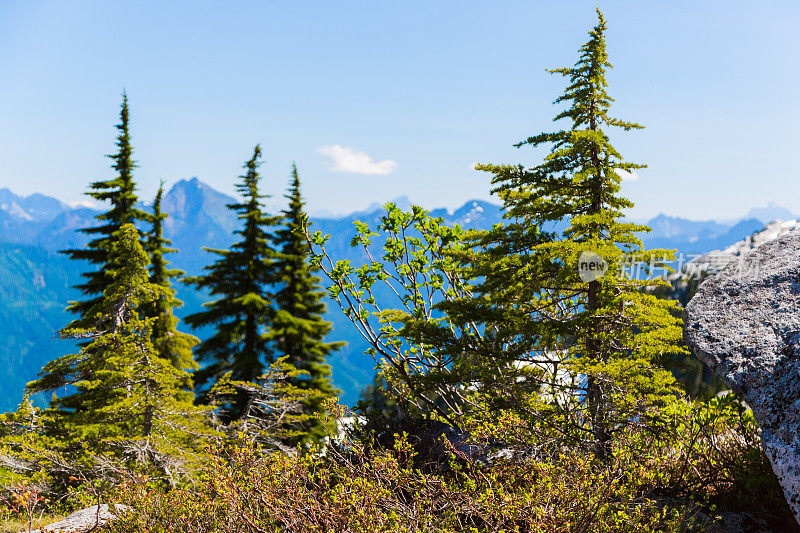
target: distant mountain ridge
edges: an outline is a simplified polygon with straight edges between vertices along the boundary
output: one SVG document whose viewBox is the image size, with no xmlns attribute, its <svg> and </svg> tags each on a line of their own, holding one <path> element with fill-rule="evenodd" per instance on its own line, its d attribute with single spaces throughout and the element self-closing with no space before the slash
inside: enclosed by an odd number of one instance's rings
<svg viewBox="0 0 800 533">
<path fill-rule="evenodd" d="M 5 327 L 0 330 L 0 363 L 6 366 L 4 391 L 0 393 L 0 410 L 13 409 L 20 398 L 25 383 L 33 378 L 44 363 L 72 348 L 53 338 L 54 331 L 68 322 L 69 316 L 63 310 L 69 300 L 79 296 L 73 287 L 88 266 L 67 259 L 56 251 L 85 245 L 89 237 L 75 230 L 96 224 L 97 210 L 87 207 L 74 207 L 41 194 L 22 197 L 0 188 L 0 321 Z M 237 202 L 234 198 L 218 191 L 196 178 L 177 181 L 164 195 L 162 209 L 170 215 L 165 224 L 165 233 L 179 251 L 167 259 L 193 276 L 215 258 L 201 248 L 228 248 L 234 241 L 239 222 L 225 204 Z M 642 237 L 647 247 L 674 248 L 685 254 L 698 254 L 730 246 L 762 228 L 764 224 L 753 217 L 730 222 L 696 221 L 659 215 L 648 222 L 654 231 Z M 342 400 L 350 405 L 356 402 L 361 388 L 370 383 L 374 374 L 374 362 L 363 353 L 366 345 L 341 311 L 330 304 L 327 318 L 335 324 L 330 340 L 347 340 L 349 345 L 329 357 L 335 384 L 343 390 Z M 385 211 L 377 203 L 364 210 L 339 217 L 314 217 L 312 229 L 332 235 L 327 247 L 333 256 L 358 261 L 363 259 L 361 252 L 349 246 L 355 219 L 365 222 L 374 228 Z M 446 225 L 458 224 L 465 228 L 489 228 L 503 220 L 499 205 L 480 200 L 472 200 L 452 212 L 443 208 L 431 210 L 431 216 L 443 218 Z M 178 284 L 178 296 L 186 305 L 178 313 L 179 317 L 199 310 L 207 296 Z M 393 202 L 404 208 L 411 204 L 407 197 L 399 197 Z"/>
<path fill-rule="evenodd" d="M 22 197 L 15 194 L 7 188 L 2 188 L 0 191 L 0 210 L 6 213 L 10 216 L 29 221 L 51 219 L 62 212 L 68 207 L 57 199 L 37 193 L 26 197 Z"/>
<path fill-rule="evenodd" d="M 81 235 L 73 236 L 75 230 L 93 224 L 97 210 L 86 206 L 72 207 L 54 198 L 38 193 L 26 197 L 17 195 L 3 187 L 0 191 L 0 241 L 41 246 L 52 251 L 82 243 Z M 164 210 L 170 214 L 166 224 L 166 232 L 171 238 L 183 241 L 185 246 L 180 250 L 195 254 L 203 246 L 216 246 L 227 242 L 231 233 L 237 226 L 237 220 L 225 206 L 237 199 L 216 190 L 195 177 L 176 182 L 166 193 L 163 202 Z M 646 243 L 673 244 L 678 247 L 703 248 L 713 241 L 734 243 L 734 236 L 743 233 L 748 235 L 775 220 L 790 220 L 796 218 L 788 209 L 772 202 L 764 207 L 753 208 L 742 218 L 724 222 L 712 220 L 700 221 L 660 214 L 644 223 L 653 230 L 643 237 Z M 487 227 L 502 220 L 500 208 L 495 204 L 481 200 L 472 200 L 453 212 L 443 208 L 433 209 L 430 215 L 443 218 L 448 225 L 457 223 L 467 227 Z M 368 219 L 382 211 L 382 203 L 374 202 L 365 209 L 345 215 L 312 217 L 316 220 L 329 220 L 352 221 L 359 217 Z M 412 204 L 406 195 L 391 201 L 404 210 Z"/>
<path fill-rule="evenodd" d="M 695 221 L 674 217 L 670 217 L 662 214 L 645 223 L 653 230 L 641 237 L 648 248 L 675 249 L 680 253 L 689 256 L 701 254 L 711 250 L 724 248 L 763 228 L 765 224 L 754 218 L 748 218 L 736 221 L 731 224 L 727 224 L 714 221 Z"/>
<path fill-rule="evenodd" d="M 746 216 L 746 218 L 754 218 L 765 224 L 768 224 L 777 220 L 786 221 L 792 220 L 798 217 L 788 209 L 779 205 L 774 202 L 770 202 L 767 206 L 751 209 Z"/>
<path fill-rule="evenodd" d="M 653 238 L 678 238 L 685 237 L 698 239 L 701 238 L 713 238 L 728 230 L 728 226 L 722 223 L 711 220 L 705 221 L 700 221 L 688 220 L 683 218 L 668 216 L 664 214 L 660 214 L 645 223 L 652 229 L 650 235 Z"/>
</svg>

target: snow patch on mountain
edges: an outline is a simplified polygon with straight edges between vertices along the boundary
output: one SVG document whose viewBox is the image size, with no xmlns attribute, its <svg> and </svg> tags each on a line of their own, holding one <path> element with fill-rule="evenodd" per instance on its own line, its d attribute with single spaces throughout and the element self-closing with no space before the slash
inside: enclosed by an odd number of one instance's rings
<svg viewBox="0 0 800 533">
<path fill-rule="evenodd" d="M 13 217 L 28 221 L 33 221 L 35 218 L 25 211 L 20 205 L 15 202 L 10 203 L 6 203 L 0 204 L 0 210 L 5 211 Z"/>
</svg>

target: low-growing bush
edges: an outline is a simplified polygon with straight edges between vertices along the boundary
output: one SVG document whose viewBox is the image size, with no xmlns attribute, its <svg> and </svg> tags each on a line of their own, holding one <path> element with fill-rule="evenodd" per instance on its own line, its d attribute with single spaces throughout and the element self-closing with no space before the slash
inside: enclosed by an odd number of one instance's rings
<svg viewBox="0 0 800 533">
<path fill-rule="evenodd" d="M 599 469 L 590 458 L 565 455 L 555 462 L 516 463 L 499 461 L 486 468 L 462 464 L 444 475 L 428 474 L 413 466 L 413 453 L 407 441 L 400 437 L 394 449 L 375 451 L 370 457 L 364 454 L 315 456 L 309 455 L 261 454 L 257 448 L 241 443 L 217 452 L 197 487 L 154 492 L 145 484 L 129 484 L 116 496 L 137 509 L 111 525 L 110 532 L 168 531 L 241 533 L 256 531 L 640 531 L 679 531 L 690 517 L 688 510 L 665 507 L 655 500 L 641 496 L 630 469 L 639 467 L 619 461 Z"/>
<path fill-rule="evenodd" d="M 664 415 L 664 433 L 628 433 L 618 440 L 612 460 L 601 462 L 590 454 L 565 447 L 538 458 L 530 456 L 523 460 L 468 461 L 454 452 L 446 470 L 425 463 L 419 454 L 420 442 L 412 444 L 407 435 L 397 435 L 390 447 L 360 441 L 331 444 L 322 453 L 288 454 L 269 451 L 243 438 L 212 450 L 207 465 L 196 484 L 170 490 L 151 485 L 143 478 L 125 483 L 113 495 L 114 500 L 131 505 L 135 510 L 111 525 L 111 532 L 168 531 L 240 533 L 256 531 L 481 531 L 489 532 L 512 531 L 717 531 L 723 516 L 735 513 L 747 524 L 779 531 L 793 531 L 797 526 L 758 442 L 758 428 L 749 412 L 731 395 L 706 402 L 677 401 Z M 447 441 L 428 444 L 448 448 Z"/>
</svg>

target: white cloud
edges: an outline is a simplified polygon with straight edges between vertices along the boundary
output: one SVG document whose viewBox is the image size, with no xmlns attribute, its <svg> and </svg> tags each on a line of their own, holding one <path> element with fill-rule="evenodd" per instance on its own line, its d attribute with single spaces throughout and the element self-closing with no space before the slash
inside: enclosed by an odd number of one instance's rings
<svg viewBox="0 0 800 533">
<path fill-rule="evenodd" d="M 639 175 L 634 171 L 629 171 L 622 169 L 615 169 L 615 171 L 619 177 L 623 180 L 628 181 L 636 181 L 639 179 Z"/>
<path fill-rule="evenodd" d="M 68 206 L 74 209 L 79 208 L 88 208 L 95 209 L 99 208 L 102 204 L 94 200 L 83 199 L 78 201 L 69 202 Z"/>
<path fill-rule="evenodd" d="M 388 159 L 378 161 L 374 161 L 367 153 L 338 145 L 324 145 L 317 148 L 317 153 L 330 157 L 331 161 L 327 169 L 333 172 L 350 173 L 369 175 L 386 175 L 395 171 L 398 166 L 395 161 Z"/>
</svg>

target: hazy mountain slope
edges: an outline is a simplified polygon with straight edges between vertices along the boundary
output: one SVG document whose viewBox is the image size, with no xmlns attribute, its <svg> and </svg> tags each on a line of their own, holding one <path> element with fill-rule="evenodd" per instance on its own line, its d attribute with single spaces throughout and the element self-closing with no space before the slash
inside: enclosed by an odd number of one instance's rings
<svg viewBox="0 0 800 533">
<path fill-rule="evenodd" d="M 2 188 L 0 191 L 0 210 L 22 220 L 33 221 L 50 220 L 65 210 L 67 206 L 58 200 L 38 193 L 26 197 L 22 197 L 15 194 L 7 188 Z"/>
<path fill-rule="evenodd" d="M 50 360 L 75 348 L 72 343 L 56 339 L 55 331 L 64 326 L 69 317 L 64 312 L 66 303 L 78 295 L 70 286 L 79 276 L 80 268 L 64 257 L 52 254 L 40 248 L 2 243 L 0 247 L 0 326 L 0 383 L 4 384 L 0 392 L 0 410 L 10 410 L 15 408 L 21 399 L 21 393 L 26 383 L 34 378 L 42 366 Z"/>
<path fill-rule="evenodd" d="M 170 215 L 165 222 L 165 235 L 173 241 L 173 247 L 181 251 L 170 256 L 177 266 L 193 274 L 199 274 L 203 266 L 207 264 L 211 255 L 201 249 L 205 247 L 214 248 L 226 248 L 235 241 L 233 231 L 238 228 L 238 222 L 234 214 L 226 208 L 226 204 L 233 203 L 235 199 L 213 189 L 196 178 L 189 180 L 181 180 L 172 187 L 164 197 L 162 204 L 162 210 Z"/>
<path fill-rule="evenodd" d="M 673 217 L 662 214 L 659 215 L 649 220 L 646 224 L 653 230 L 649 233 L 649 237 L 655 239 L 703 239 L 714 238 L 728 231 L 729 226 L 722 223 L 710 220 L 708 221 L 699 221 L 689 220 L 678 217 Z"/>
<path fill-rule="evenodd" d="M 767 206 L 751 209 L 747 214 L 745 218 L 754 218 L 766 224 L 778 220 L 788 221 L 797 218 L 789 209 L 779 205 L 774 202 L 770 202 Z"/>
<path fill-rule="evenodd" d="M 731 226 L 724 226 L 712 221 L 704 222 L 687 221 L 683 219 L 671 219 L 668 226 L 663 224 L 665 217 L 661 215 L 654 220 L 653 232 L 642 236 L 643 241 L 647 248 L 668 249 L 675 249 L 687 259 L 711 250 L 723 248 L 748 236 L 764 227 L 763 223 L 755 219 L 742 220 Z M 678 224 L 673 223 L 677 220 Z"/>
</svg>

